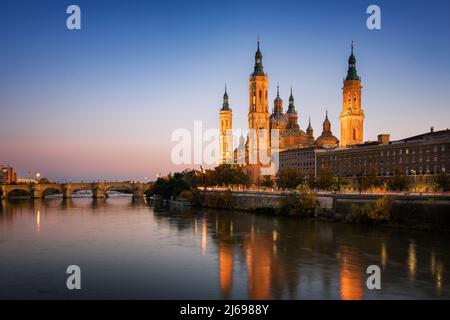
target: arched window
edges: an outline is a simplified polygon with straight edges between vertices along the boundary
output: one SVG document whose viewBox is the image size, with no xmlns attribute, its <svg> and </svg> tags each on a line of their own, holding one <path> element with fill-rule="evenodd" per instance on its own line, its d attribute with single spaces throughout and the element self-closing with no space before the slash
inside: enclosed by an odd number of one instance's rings
<svg viewBox="0 0 450 320">
<path fill-rule="evenodd" d="M 356 138 L 357 134 L 357 130 L 355 127 L 353 130 L 353 140 L 354 140 L 358 139 Z"/>
<path fill-rule="evenodd" d="M 262 97 L 262 92 L 263 91 L 259 90 L 259 99 L 263 98 Z"/>
</svg>

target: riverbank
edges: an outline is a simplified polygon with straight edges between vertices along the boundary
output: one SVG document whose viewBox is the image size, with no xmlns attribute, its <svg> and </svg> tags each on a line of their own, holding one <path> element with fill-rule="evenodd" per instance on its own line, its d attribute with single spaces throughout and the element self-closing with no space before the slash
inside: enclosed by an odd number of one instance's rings
<svg viewBox="0 0 450 320">
<path fill-rule="evenodd" d="M 332 194 L 318 194 L 314 196 L 316 204 L 313 214 L 307 216 L 311 218 L 339 222 L 358 224 L 374 223 L 394 227 L 402 227 L 426 230 L 450 232 L 450 196 L 430 196 L 392 195 L 385 197 L 378 195 Z M 244 211 L 257 213 L 280 214 L 280 207 L 288 199 L 296 195 L 291 192 L 274 194 L 259 192 L 201 191 L 197 200 L 199 206 L 209 208 Z M 377 209 L 386 215 L 377 220 L 367 218 L 368 213 Z"/>
</svg>

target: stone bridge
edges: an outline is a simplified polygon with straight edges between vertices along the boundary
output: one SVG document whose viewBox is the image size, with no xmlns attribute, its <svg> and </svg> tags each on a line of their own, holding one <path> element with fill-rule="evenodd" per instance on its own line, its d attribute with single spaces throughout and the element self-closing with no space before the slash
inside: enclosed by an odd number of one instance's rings
<svg viewBox="0 0 450 320">
<path fill-rule="evenodd" d="M 13 191 L 14 192 L 21 191 L 27 193 L 31 198 L 38 199 L 44 198 L 47 192 L 51 191 L 53 193 L 62 194 L 64 198 L 71 198 L 74 192 L 87 190 L 92 192 L 93 198 L 107 198 L 107 191 L 123 191 L 132 193 L 133 197 L 143 197 L 145 191 L 149 190 L 150 184 L 145 184 L 138 182 L 94 182 L 92 183 L 77 183 L 55 184 L 27 184 L 5 185 L 0 185 L 0 198 L 3 199 L 9 198 Z"/>
</svg>

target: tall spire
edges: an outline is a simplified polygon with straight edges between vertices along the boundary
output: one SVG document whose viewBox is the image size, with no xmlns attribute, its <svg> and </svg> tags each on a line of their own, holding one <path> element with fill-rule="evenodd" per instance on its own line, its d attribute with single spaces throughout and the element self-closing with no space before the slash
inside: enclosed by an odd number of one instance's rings
<svg viewBox="0 0 450 320">
<path fill-rule="evenodd" d="M 258 35 L 257 40 L 257 50 L 255 54 L 255 62 L 254 71 L 252 75 L 253 76 L 265 76 L 262 63 L 262 54 L 260 50 L 260 40 Z"/>
<path fill-rule="evenodd" d="M 277 85 L 277 96 L 274 101 L 274 113 L 278 114 L 283 112 L 282 108 L 282 104 L 283 102 L 281 98 L 280 99 L 279 90 L 279 82 Z"/>
<path fill-rule="evenodd" d="M 227 90 L 227 86 L 225 83 L 225 91 L 223 97 L 223 105 L 221 110 L 230 110 L 229 105 Z"/>
<path fill-rule="evenodd" d="M 356 64 L 356 59 L 354 53 L 354 42 L 352 39 L 351 46 L 351 54 L 348 60 L 348 69 L 347 76 L 345 80 L 360 80 L 359 76 L 357 75 Z"/>
<path fill-rule="evenodd" d="M 289 104 L 288 111 L 286 112 L 290 113 L 294 113 L 296 112 L 295 109 L 293 93 L 292 84 L 290 90 Z"/>
<path fill-rule="evenodd" d="M 313 137 L 313 129 L 311 125 L 311 120 L 309 116 L 309 123 L 306 131 L 307 131 L 308 136 L 311 138 Z"/>
<path fill-rule="evenodd" d="M 325 119 L 323 123 L 323 130 L 322 134 L 329 133 L 331 133 L 331 124 L 328 118 L 328 112 L 326 109 L 326 115 Z"/>
</svg>

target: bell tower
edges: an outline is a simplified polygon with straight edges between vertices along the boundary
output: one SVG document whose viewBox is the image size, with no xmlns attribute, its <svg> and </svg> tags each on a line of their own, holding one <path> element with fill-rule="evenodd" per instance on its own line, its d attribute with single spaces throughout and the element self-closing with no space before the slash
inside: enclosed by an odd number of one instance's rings
<svg viewBox="0 0 450 320">
<path fill-rule="evenodd" d="M 231 130 L 232 130 L 232 111 L 229 106 L 227 88 L 225 85 L 225 92 L 223 98 L 223 105 L 220 111 L 220 160 L 219 158 L 220 164 L 230 163 L 233 159 L 232 160 L 233 152 L 233 138 Z"/>
<path fill-rule="evenodd" d="M 361 106 L 361 80 L 357 73 L 356 66 L 356 59 L 354 55 L 354 46 L 352 40 L 351 50 L 351 54 L 348 61 L 348 70 L 347 75 L 344 81 L 343 92 L 343 108 L 340 115 L 341 135 L 341 146 L 346 146 L 363 143 L 363 131 L 364 113 Z"/>
<path fill-rule="evenodd" d="M 249 129 L 254 131 L 255 137 L 255 144 L 253 148 L 257 156 L 257 163 L 260 164 L 259 153 L 260 148 L 267 148 L 267 157 L 270 157 L 270 126 L 269 119 L 270 115 L 268 105 L 268 76 L 264 73 L 262 61 L 262 54 L 260 50 L 260 44 L 258 38 L 257 46 L 257 50 L 255 54 L 255 61 L 254 70 L 249 79 L 249 108 L 248 119 Z M 260 141 L 259 137 L 261 128 L 265 131 L 265 141 Z"/>
</svg>

